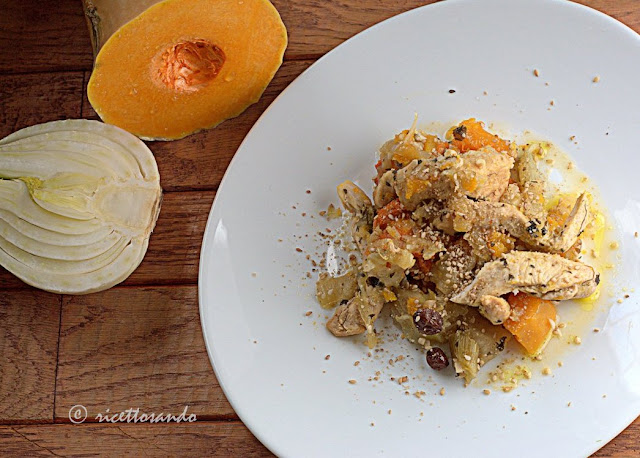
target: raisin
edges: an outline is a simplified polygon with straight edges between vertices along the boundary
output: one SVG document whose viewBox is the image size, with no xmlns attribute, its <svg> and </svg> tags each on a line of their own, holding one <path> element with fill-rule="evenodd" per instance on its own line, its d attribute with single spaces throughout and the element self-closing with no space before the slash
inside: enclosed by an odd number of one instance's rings
<svg viewBox="0 0 640 458">
<path fill-rule="evenodd" d="M 426 309 L 420 309 L 415 312 L 413 316 L 414 324 L 420 333 L 430 335 L 438 334 L 442 331 L 443 323 L 442 315 L 436 311 L 428 308 Z"/>
<path fill-rule="evenodd" d="M 375 287 L 380 283 L 379 279 L 375 277 L 368 277 L 367 280 L 367 282 L 370 286 Z"/>
<path fill-rule="evenodd" d="M 426 358 L 428 364 L 432 369 L 440 371 L 448 366 L 449 364 L 448 358 L 442 349 L 438 347 L 432 347 L 427 351 Z"/>
</svg>

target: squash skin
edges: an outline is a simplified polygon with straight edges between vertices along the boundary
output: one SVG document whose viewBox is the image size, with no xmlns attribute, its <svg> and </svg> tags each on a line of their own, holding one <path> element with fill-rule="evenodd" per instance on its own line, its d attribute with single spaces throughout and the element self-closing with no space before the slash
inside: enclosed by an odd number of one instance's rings
<svg viewBox="0 0 640 458">
<path fill-rule="evenodd" d="M 115 31 L 106 41 L 100 31 L 100 23 L 114 23 L 102 19 L 89 21 L 93 30 L 94 46 L 98 51 L 94 68 L 87 89 L 89 101 L 103 121 L 118 126 L 146 140 L 176 140 L 198 131 L 214 127 L 227 119 L 237 116 L 253 103 L 257 102 L 280 66 L 287 44 L 287 31 L 277 11 L 268 0 L 165 0 L 154 4 Z M 175 91 L 158 83 L 154 75 L 157 56 L 178 43 L 192 40 L 206 40 L 222 49 L 226 58 L 216 77 L 203 87 L 191 92 Z M 94 0 L 92 12 L 94 16 L 100 14 L 99 0 Z M 146 5 L 151 0 L 138 0 Z M 134 7 L 128 15 L 138 11 Z M 112 0 L 117 5 L 122 0 Z M 120 11 L 119 15 L 128 16 Z"/>
</svg>

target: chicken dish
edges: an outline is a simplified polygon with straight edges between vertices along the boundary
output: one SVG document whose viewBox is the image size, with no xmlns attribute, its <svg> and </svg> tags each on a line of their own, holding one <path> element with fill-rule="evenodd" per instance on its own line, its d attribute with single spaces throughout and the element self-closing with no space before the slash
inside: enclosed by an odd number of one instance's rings
<svg viewBox="0 0 640 458">
<path fill-rule="evenodd" d="M 536 356 L 542 353 L 557 325 L 558 301 L 588 297 L 596 291 L 601 278 L 594 268 L 581 261 L 584 233 L 593 218 L 591 195 L 581 190 L 570 197 L 554 195 L 539 164 L 545 154 L 545 145 L 539 142 L 517 145 L 487 131 L 481 122 L 470 118 L 449 129 L 443 139 L 418 130 L 415 124 L 380 147 L 372 196 L 349 180 L 337 187 L 338 196 L 349 217 L 348 225 L 360 258 L 342 275 L 321 274 L 316 286 L 318 300 L 324 308 L 336 310 L 325 326 L 337 337 L 364 335 L 369 348 L 376 345 L 375 323 L 383 308 L 389 307 L 405 338 L 424 349 L 429 366 L 438 371 L 450 366 L 468 383 L 475 377 L 482 366 L 504 349 L 507 341 L 513 337 L 527 355 Z"/>
</svg>

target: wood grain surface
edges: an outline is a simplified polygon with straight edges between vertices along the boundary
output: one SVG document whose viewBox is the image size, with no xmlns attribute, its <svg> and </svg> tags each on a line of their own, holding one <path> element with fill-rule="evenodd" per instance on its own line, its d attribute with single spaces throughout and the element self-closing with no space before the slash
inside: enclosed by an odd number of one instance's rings
<svg viewBox="0 0 640 458">
<path fill-rule="evenodd" d="M 109 408 L 113 412 L 123 411 L 131 407 L 139 408 L 143 412 L 169 412 L 178 415 L 186 406 L 201 419 L 220 419 L 237 418 L 217 383 L 206 353 L 200 326 L 196 286 L 170 287 L 118 288 L 88 296 L 64 297 L 60 335 L 60 353 L 58 365 L 55 418 L 67 422 L 70 408 L 77 404 L 85 405 L 90 419 Z"/>
<path fill-rule="evenodd" d="M 119 424 L 114 425 L 96 424 L 70 425 L 32 425 L 0 426 L 0 449 L 5 456 L 95 456 L 99 455 L 116 457 L 129 456 L 148 456 L 243 457 L 267 457 L 273 455 L 257 441 L 240 422 L 198 422 L 189 424 Z"/>
<path fill-rule="evenodd" d="M 202 339 L 197 302 L 197 281 L 200 247 L 208 212 L 225 170 L 247 132 L 274 98 L 315 60 L 351 36 L 391 16 L 431 2 L 414 0 L 381 1 L 377 0 L 273 0 L 288 28 L 290 41 L 284 63 L 261 100 L 239 116 L 210 131 L 201 132 L 176 142 L 158 142 L 149 144 L 158 161 L 165 195 L 161 213 L 144 262 L 125 283 L 107 292 L 78 297 L 58 296 L 33 290 L 0 267 L 0 454 L 14 456 L 174 455 L 197 456 L 272 456 L 238 420 L 214 376 Z M 62 118 L 97 118 L 84 94 L 92 63 L 91 48 L 79 0 L 0 0 L 0 137 L 25 126 Z M 179 414 L 186 407 L 199 418 L 195 423 L 167 424 L 96 424 L 96 414 L 136 407 L 143 411 Z M 640 31 L 640 3 L 636 0 L 581 0 L 583 4 L 601 10 Z M 601 457 L 640 456 L 640 418 L 594 455 Z M 83 425 L 70 425 L 69 410 L 75 403 L 86 406 L 89 418 Z"/>
<path fill-rule="evenodd" d="M 61 306 L 61 298 L 57 295 L 31 290 L 26 291 L 0 292 L 0 423 L 43 421 L 52 421 L 53 415 L 55 386 Z"/>
</svg>

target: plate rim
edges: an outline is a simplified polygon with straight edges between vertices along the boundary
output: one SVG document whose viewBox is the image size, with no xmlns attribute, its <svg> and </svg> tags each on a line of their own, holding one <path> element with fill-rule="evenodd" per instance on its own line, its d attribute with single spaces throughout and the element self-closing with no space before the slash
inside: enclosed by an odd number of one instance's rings
<svg viewBox="0 0 640 458">
<path fill-rule="evenodd" d="M 320 64 L 335 54 L 342 52 L 346 45 L 362 39 L 377 28 L 423 9 L 447 8 L 461 4 L 475 2 L 479 0 L 440 0 L 435 2 L 413 8 L 378 22 L 368 27 L 343 41 L 320 57 L 301 73 L 278 94 L 253 124 L 238 147 L 225 171 L 218 187 L 208 215 L 200 248 L 198 275 L 198 308 L 202 333 L 209 361 L 219 384 L 227 400 L 240 420 L 259 441 L 264 446 L 272 453 L 279 457 L 284 455 L 279 444 L 272 441 L 253 421 L 247 413 L 239 410 L 235 399 L 226 383 L 221 376 L 221 371 L 216 364 L 215 351 L 208 337 L 207 328 L 204 317 L 206 313 L 203 298 L 204 282 L 203 278 L 204 262 L 208 252 L 208 240 L 221 218 L 214 219 L 215 210 L 221 194 L 229 177 L 240 157 L 247 154 L 244 147 L 252 133 L 289 89 L 299 84 Z M 576 0 L 488 0 L 491 2 L 514 3 L 544 5 L 563 4 L 573 8 L 577 11 L 581 10 L 598 18 L 621 30 L 640 43 L 640 34 L 629 26 L 617 19 L 590 6 L 580 3 Z M 605 442 L 601 444 L 591 443 L 584 443 L 580 450 L 591 455 L 604 447 L 630 426 L 640 415 L 640 411 L 634 415 L 625 416 L 622 426 Z"/>
</svg>

